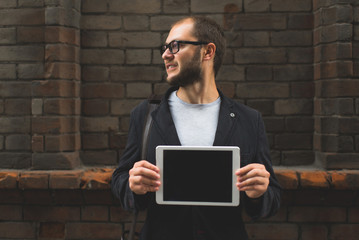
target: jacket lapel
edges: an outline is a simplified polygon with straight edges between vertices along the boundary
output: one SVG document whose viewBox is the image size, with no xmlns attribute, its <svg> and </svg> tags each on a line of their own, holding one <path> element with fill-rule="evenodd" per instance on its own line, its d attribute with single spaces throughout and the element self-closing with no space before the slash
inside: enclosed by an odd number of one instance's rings
<svg viewBox="0 0 359 240">
<path fill-rule="evenodd" d="M 231 133 L 233 133 L 233 127 L 236 125 L 234 124 L 239 115 L 239 114 L 235 112 L 233 112 L 233 104 L 219 91 L 221 98 L 221 104 L 218 122 L 215 138 L 213 145 L 216 146 L 227 145 L 230 137 Z"/>
<path fill-rule="evenodd" d="M 158 131 L 161 137 L 163 142 L 167 145 L 181 145 L 171 114 L 168 103 L 168 98 L 170 93 L 176 89 L 171 88 L 167 91 L 166 95 L 162 100 L 159 107 L 152 113 L 153 122 L 154 126 Z"/>
</svg>

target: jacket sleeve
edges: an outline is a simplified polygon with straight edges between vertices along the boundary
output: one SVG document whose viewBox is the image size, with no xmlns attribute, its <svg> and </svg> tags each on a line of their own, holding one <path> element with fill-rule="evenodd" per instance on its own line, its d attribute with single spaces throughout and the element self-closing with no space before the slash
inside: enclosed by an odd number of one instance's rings
<svg viewBox="0 0 359 240">
<path fill-rule="evenodd" d="M 147 194 L 143 195 L 137 195 L 130 190 L 129 183 L 129 170 L 133 167 L 134 163 L 140 160 L 141 153 L 142 135 L 142 122 L 143 117 L 140 110 L 141 108 L 139 107 L 131 113 L 131 117 L 126 148 L 119 162 L 118 166 L 112 175 L 111 186 L 113 194 L 120 200 L 122 207 L 126 210 L 135 210 L 133 209 L 141 210 L 146 208 L 148 198 Z"/>
<path fill-rule="evenodd" d="M 244 203 L 247 214 L 254 219 L 269 217 L 276 213 L 280 206 L 281 192 L 281 188 L 276 178 L 272 167 L 268 143 L 264 125 L 261 115 L 258 112 L 257 119 L 257 130 L 256 145 L 256 149 L 253 162 L 263 164 L 266 168 L 266 169 L 270 174 L 270 179 L 269 185 L 267 190 L 260 198 L 256 199 L 251 199 L 245 194 L 243 194 L 245 199 Z"/>
</svg>

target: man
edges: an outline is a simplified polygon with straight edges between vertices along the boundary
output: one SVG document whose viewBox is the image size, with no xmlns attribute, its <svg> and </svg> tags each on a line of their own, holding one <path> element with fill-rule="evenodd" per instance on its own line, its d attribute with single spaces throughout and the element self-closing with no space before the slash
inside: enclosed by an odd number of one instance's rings
<svg viewBox="0 0 359 240">
<path fill-rule="evenodd" d="M 280 206 L 280 187 L 276 180 L 271 164 L 266 136 L 262 119 L 258 112 L 232 100 L 225 97 L 216 87 L 215 78 L 221 64 L 225 49 L 224 35 L 219 26 L 212 20 L 200 17 L 188 17 L 174 24 L 166 40 L 166 45 L 162 47 L 163 52 L 162 56 L 167 72 L 167 81 L 175 87 L 169 89 L 158 108 L 152 113 L 153 123 L 149 137 L 147 159 L 140 159 L 141 135 L 145 117 L 147 112 L 147 105 L 146 101 L 135 108 L 131 115 L 131 121 L 127 146 L 118 166 L 113 175 L 112 184 L 113 193 L 120 199 L 124 209 L 147 209 L 147 218 L 141 233 L 140 239 L 149 240 L 188 240 L 192 239 L 221 240 L 248 239 L 242 219 L 241 212 L 242 207 L 254 219 L 273 215 Z M 241 168 L 236 171 L 237 179 L 237 187 L 241 195 L 241 203 L 239 207 L 176 206 L 156 204 L 154 194 L 161 186 L 159 170 L 155 165 L 155 148 L 159 145 L 199 145 L 238 146 L 241 151 Z M 202 171 L 206 171 L 205 165 Z"/>
</svg>

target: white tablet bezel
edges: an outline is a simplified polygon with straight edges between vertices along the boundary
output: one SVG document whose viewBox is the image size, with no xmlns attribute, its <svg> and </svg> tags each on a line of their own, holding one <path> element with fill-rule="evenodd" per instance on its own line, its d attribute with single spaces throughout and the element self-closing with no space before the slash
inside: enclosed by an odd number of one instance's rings
<svg viewBox="0 0 359 240">
<path fill-rule="evenodd" d="M 236 186 L 237 176 L 235 175 L 235 171 L 240 168 L 240 148 L 233 146 L 158 146 L 156 149 L 156 164 L 160 170 L 160 177 L 161 185 L 159 189 L 156 193 L 156 200 L 157 204 L 180 205 L 191 205 L 214 206 L 238 206 L 240 202 L 240 195 L 238 190 Z M 232 202 L 213 202 L 181 201 L 166 201 L 163 199 L 164 195 L 163 192 L 164 188 L 163 175 L 163 154 L 164 150 L 189 150 L 212 151 L 232 151 L 232 172 L 233 176 L 232 185 Z"/>
</svg>

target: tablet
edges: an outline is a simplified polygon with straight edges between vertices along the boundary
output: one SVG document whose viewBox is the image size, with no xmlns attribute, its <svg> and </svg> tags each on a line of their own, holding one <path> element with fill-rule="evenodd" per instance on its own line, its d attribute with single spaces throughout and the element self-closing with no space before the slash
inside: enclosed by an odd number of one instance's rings
<svg viewBox="0 0 359 240">
<path fill-rule="evenodd" d="M 182 205 L 226 206 L 239 206 L 239 192 L 236 186 L 236 177 L 235 172 L 240 166 L 240 150 L 238 147 L 220 146 L 207 146 L 203 147 L 191 146 L 158 146 L 156 149 L 156 165 L 160 168 L 161 184 L 160 189 L 156 193 L 156 202 L 159 204 Z"/>
</svg>

